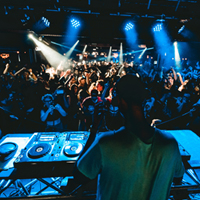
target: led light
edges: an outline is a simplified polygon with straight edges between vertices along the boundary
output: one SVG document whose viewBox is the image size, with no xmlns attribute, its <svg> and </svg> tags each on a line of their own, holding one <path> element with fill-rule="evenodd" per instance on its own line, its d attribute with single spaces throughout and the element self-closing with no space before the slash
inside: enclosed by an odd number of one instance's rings
<svg viewBox="0 0 200 200">
<path fill-rule="evenodd" d="M 33 34 L 29 33 L 31 34 L 28 34 L 28 37 L 31 39 L 33 39 Z"/>
<path fill-rule="evenodd" d="M 131 23 L 127 23 L 125 29 L 127 31 L 133 29 L 134 25 Z"/>
<path fill-rule="evenodd" d="M 71 20 L 72 26 L 73 27 L 75 27 L 76 28 L 80 26 L 80 22 L 74 19 Z"/>
<path fill-rule="evenodd" d="M 162 24 L 158 24 L 153 28 L 154 32 L 158 32 L 162 30 Z"/>
</svg>

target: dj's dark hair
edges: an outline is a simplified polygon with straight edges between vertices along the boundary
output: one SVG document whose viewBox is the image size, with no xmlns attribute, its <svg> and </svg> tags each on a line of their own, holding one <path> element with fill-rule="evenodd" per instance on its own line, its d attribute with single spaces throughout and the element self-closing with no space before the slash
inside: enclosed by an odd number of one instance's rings
<svg viewBox="0 0 200 200">
<path fill-rule="evenodd" d="M 122 77 L 122 78 L 117 81 L 116 88 L 117 93 L 118 97 L 123 99 L 129 104 L 143 105 L 142 104 L 145 99 L 146 95 L 146 93 L 145 86 L 141 80 L 136 76 L 132 74 L 129 74 Z"/>
</svg>

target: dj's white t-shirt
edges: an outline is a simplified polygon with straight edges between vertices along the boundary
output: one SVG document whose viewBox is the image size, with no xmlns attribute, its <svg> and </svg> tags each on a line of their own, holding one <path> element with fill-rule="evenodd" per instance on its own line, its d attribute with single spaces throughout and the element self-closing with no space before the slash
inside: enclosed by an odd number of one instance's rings
<svg viewBox="0 0 200 200">
<path fill-rule="evenodd" d="M 78 167 L 79 171 L 92 180 L 98 176 L 97 197 L 98 200 L 162 200 L 167 200 L 168 198 L 172 182 L 174 177 L 181 177 L 185 173 L 177 143 L 172 135 L 158 129 L 155 129 L 155 133 L 150 144 L 147 144 L 141 141 L 138 137 L 133 134 L 127 133 L 123 128 L 115 133 L 111 132 L 106 133 L 101 137 L 97 138 L 91 146 L 81 158 L 78 162 Z"/>
</svg>

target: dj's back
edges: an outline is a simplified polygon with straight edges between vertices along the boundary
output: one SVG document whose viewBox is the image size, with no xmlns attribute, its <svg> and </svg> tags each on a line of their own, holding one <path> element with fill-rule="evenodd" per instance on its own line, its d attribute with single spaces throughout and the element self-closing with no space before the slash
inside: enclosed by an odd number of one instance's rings
<svg viewBox="0 0 200 200">
<path fill-rule="evenodd" d="M 97 191 L 97 199 L 115 199 L 158 200 L 164 200 L 168 198 L 172 181 L 174 176 L 179 177 L 183 175 L 184 171 L 177 143 L 173 136 L 155 128 L 155 133 L 150 143 L 147 144 L 143 142 L 134 134 L 130 135 L 125 129 L 116 132 L 105 134 L 93 143 L 93 144 L 78 162 L 78 168 L 83 174 L 92 179 L 99 175 Z M 87 165 L 89 161 L 90 165 Z"/>
</svg>

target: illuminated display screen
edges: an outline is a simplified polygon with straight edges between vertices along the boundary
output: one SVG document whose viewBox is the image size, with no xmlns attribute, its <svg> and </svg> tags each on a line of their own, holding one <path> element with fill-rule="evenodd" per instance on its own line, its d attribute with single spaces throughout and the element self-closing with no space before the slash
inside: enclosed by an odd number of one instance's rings
<svg viewBox="0 0 200 200">
<path fill-rule="evenodd" d="M 70 140 L 84 140 L 84 134 L 70 134 Z"/>
<path fill-rule="evenodd" d="M 41 135 L 39 139 L 39 141 L 53 141 L 55 139 L 55 135 Z"/>
</svg>

